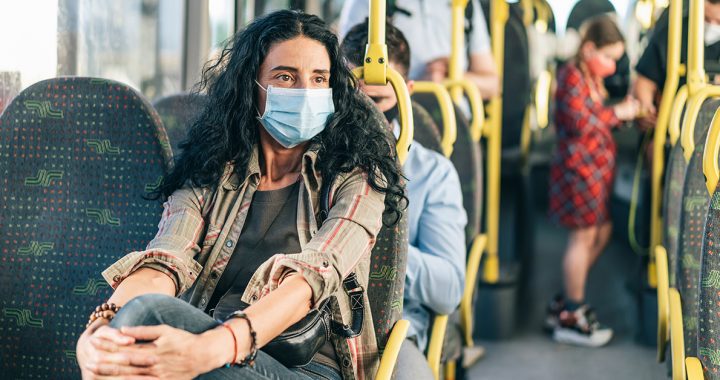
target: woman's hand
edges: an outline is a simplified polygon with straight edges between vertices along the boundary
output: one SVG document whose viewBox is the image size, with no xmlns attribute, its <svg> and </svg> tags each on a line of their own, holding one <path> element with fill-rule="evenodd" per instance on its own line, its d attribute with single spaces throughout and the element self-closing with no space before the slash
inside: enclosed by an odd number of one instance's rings
<svg viewBox="0 0 720 380">
<path fill-rule="evenodd" d="M 192 379 L 200 375 L 221 367 L 232 360 L 234 342 L 231 335 L 223 328 L 213 329 L 201 334 L 195 334 L 165 325 L 154 326 L 122 327 L 121 333 L 138 341 L 150 341 L 150 343 L 140 344 L 147 355 L 156 358 L 156 362 L 149 367 L 150 373 L 158 379 Z"/>
<path fill-rule="evenodd" d="M 623 121 L 633 120 L 638 114 L 640 110 L 640 106 L 638 101 L 632 97 L 628 97 L 622 102 L 614 106 L 613 108 L 617 118 Z"/>
<path fill-rule="evenodd" d="M 446 57 L 442 57 L 429 62 L 427 63 L 424 79 L 438 83 L 444 81 L 448 77 L 449 67 L 449 59 Z"/>
<path fill-rule="evenodd" d="M 109 327 L 107 320 L 98 319 L 80 336 L 76 347 L 77 357 L 83 379 L 94 379 L 112 377 L 117 377 L 139 379 L 155 379 L 151 375 L 149 366 L 155 364 L 155 357 L 144 352 L 138 347 L 133 345 L 135 339 L 121 333 L 116 329 Z"/>
</svg>

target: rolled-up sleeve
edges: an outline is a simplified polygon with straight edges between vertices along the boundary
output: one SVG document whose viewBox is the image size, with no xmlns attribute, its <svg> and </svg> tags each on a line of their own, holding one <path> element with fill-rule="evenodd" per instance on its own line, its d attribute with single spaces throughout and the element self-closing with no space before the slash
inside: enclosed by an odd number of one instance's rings
<svg viewBox="0 0 720 380">
<path fill-rule="evenodd" d="M 374 190 L 369 184 L 367 175 L 358 169 L 351 173 L 342 177 L 338 180 L 328 217 L 319 230 L 299 254 L 279 254 L 270 259 L 272 263 L 268 272 L 266 291 L 272 291 L 289 272 L 297 272 L 302 274 L 312 289 L 312 303 L 315 305 L 331 295 L 338 289 L 343 279 L 352 272 L 360 260 L 371 252 L 382 224 L 382 215 L 384 211 L 384 194 Z"/>
<path fill-rule="evenodd" d="M 174 192 L 163 205 L 163 212 L 156 235 L 143 251 L 132 252 L 121 258 L 102 273 L 106 281 L 115 288 L 126 278 L 140 268 L 146 267 L 157 270 L 168 275 L 174 281 L 177 294 L 183 293 L 194 283 L 203 266 L 194 260 L 200 249 L 198 243 L 204 228 L 204 221 L 202 215 L 202 209 L 207 195 L 205 191 L 187 186 Z"/>
</svg>

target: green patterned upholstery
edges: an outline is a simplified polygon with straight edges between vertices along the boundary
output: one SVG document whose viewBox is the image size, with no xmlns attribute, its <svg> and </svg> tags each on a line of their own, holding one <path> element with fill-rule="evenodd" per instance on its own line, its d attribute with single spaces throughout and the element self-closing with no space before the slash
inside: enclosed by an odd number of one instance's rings
<svg viewBox="0 0 720 380">
<path fill-rule="evenodd" d="M 186 93 L 182 94 L 177 94 L 164 97 L 154 102 L 153 105 L 160 117 L 167 132 L 174 155 L 177 155 L 179 151 L 179 144 L 186 138 L 187 132 L 192 123 L 204 109 L 207 103 L 207 96 L 199 94 Z"/>
<path fill-rule="evenodd" d="M 0 260 L 0 351 L 0 374 L 3 379 L 79 379 L 75 355 L 76 342 L 95 306 L 107 299 L 111 291 L 100 272 L 129 251 L 143 248 L 156 232 L 162 209 L 160 202 L 143 199 L 147 192 L 155 189 L 172 159 L 167 138 L 156 113 L 140 94 L 123 84 L 101 79 L 69 77 L 41 81 L 21 92 L 0 117 Z"/>
<path fill-rule="evenodd" d="M 677 288 L 681 294 L 686 356 L 696 356 L 697 342 L 698 288 L 702 250 L 702 243 L 709 199 L 702 167 L 702 157 L 705 138 L 714 115 L 720 104 L 720 100 L 708 100 L 703 104 L 694 129 L 695 150 L 689 162 L 683 188 L 681 226 L 679 236 L 680 237 L 678 255 L 676 281 Z"/>
<path fill-rule="evenodd" d="M 669 287 L 675 287 L 676 281 L 677 260 L 678 255 L 679 233 L 681 220 L 683 187 L 687 168 L 687 164 L 683 156 L 682 149 L 679 142 L 671 149 L 668 159 L 665 177 L 663 200 L 663 232 L 663 246 L 667 249 L 668 259 L 669 281 Z"/>
<path fill-rule="evenodd" d="M 708 210 L 703 246 L 699 295 L 699 312 L 697 322 L 698 326 L 697 335 L 697 352 L 705 370 L 705 380 L 720 380 L 720 339 L 718 339 L 718 331 L 720 331 L 720 252 L 718 248 L 720 244 L 720 185 L 713 194 Z"/>
</svg>

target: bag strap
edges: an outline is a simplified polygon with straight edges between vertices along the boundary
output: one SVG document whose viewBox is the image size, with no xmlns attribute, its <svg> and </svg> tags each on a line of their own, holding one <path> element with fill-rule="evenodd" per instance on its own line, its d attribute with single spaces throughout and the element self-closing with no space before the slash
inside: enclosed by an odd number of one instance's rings
<svg viewBox="0 0 720 380">
<path fill-rule="evenodd" d="M 344 338 L 352 338 L 360 335 L 364 320 L 364 289 L 358 281 L 355 272 L 351 272 L 343 282 L 343 288 L 348 295 L 350 300 L 351 314 L 351 325 L 349 326 L 331 319 L 331 328 L 334 333 Z M 320 201 L 320 211 L 318 215 L 318 228 L 322 225 L 329 215 L 331 204 L 331 189 L 335 179 L 336 178 L 332 177 L 324 180 L 321 188 Z"/>
</svg>

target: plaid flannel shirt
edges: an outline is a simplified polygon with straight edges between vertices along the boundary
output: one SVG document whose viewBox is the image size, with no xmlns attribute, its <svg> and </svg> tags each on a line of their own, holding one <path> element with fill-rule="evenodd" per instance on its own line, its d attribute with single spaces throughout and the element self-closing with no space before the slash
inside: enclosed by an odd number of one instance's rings
<svg viewBox="0 0 720 380">
<path fill-rule="evenodd" d="M 242 297 L 243 302 L 252 304 L 276 288 L 283 277 L 292 272 L 302 273 L 312 289 L 312 302 L 314 306 L 330 296 L 335 320 L 349 324 L 351 316 L 350 299 L 342 288 L 342 279 L 354 271 L 361 285 L 367 289 L 371 252 L 382 224 L 382 214 L 384 210 L 384 195 L 372 189 L 368 183 L 366 173 L 359 170 L 340 175 L 332 185 L 333 203 L 327 218 L 319 230 L 316 222 L 322 178 L 315 165 L 317 154 L 313 147 L 303 155 L 302 174 L 304 186 L 300 187 L 297 221 L 301 253 L 278 253 L 262 264 L 255 272 Z M 174 192 L 165 203 L 158 233 L 144 250 L 129 253 L 103 272 L 103 276 L 113 288 L 139 268 L 148 267 L 165 273 L 175 281 L 177 295 L 204 311 L 234 250 L 245 221 L 253 195 L 260 181 L 259 154 L 257 145 L 253 151 L 245 178 L 238 178 L 229 163 L 217 188 L 201 188 L 186 186 Z M 360 336 L 348 340 L 334 336 L 333 343 L 344 379 L 373 379 L 378 368 L 380 355 L 374 333 L 373 321 L 367 297 L 365 297 L 364 325 Z"/>
</svg>

